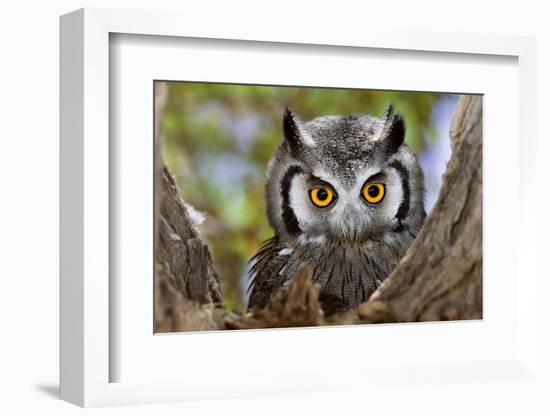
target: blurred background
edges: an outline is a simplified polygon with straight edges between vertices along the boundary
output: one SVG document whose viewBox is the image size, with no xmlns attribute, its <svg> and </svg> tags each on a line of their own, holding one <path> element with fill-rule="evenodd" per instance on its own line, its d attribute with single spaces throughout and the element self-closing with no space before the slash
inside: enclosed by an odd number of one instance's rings
<svg viewBox="0 0 550 416">
<path fill-rule="evenodd" d="M 167 96 L 161 123 L 164 139 L 163 156 L 165 163 L 175 176 L 181 193 L 188 204 L 188 210 L 194 221 L 201 224 L 199 228 L 202 238 L 210 247 L 216 269 L 220 275 L 225 306 L 233 311 L 242 311 L 246 308 L 247 263 L 260 244 L 273 235 L 265 214 L 264 187 L 266 165 L 282 140 L 282 116 L 285 105 L 291 107 L 304 120 L 326 115 L 343 115 L 363 113 L 380 116 L 389 102 L 404 115 L 407 127 L 406 142 L 417 154 L 425 174 L 426 208 L 428 213 L 436 201 L 444 172 L 451 153 L 449 134 L 450 123 L 460 95 L 434 93 L 312 88 L 282 87 L 174 82 L 166 82 Z"/>
</svg>

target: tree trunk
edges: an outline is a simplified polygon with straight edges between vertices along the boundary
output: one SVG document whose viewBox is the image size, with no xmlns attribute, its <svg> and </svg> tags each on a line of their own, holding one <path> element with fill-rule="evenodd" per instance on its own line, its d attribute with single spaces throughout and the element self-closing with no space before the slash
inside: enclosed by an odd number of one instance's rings
<svg viewBox="0 0 550 416">
<path fill-rule="evenodd" d="M 214 269 L 209 249 L 201 240 L 190 219 L 183 200 L 177 188 L 175 179 L 164 165 L 161 158 L 162 144 L 160 120 L 167 92 L 165 83 L 155 82 L 156 113 L 155 118 L 156 153 L 155 160 L 155 193 L 155 247 L 156 259 L 155 282 L 155 332 L 169 332 L 205 329 L 217 329 L 219 325 L 215 308 L 200 308 L 203 304 L 211 305 L 222 302 L 219 279 Z"/>
</svg>

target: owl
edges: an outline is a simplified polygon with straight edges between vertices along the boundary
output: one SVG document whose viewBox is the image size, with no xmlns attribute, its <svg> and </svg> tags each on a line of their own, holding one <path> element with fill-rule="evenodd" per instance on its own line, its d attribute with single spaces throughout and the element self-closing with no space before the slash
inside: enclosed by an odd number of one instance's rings
<svg viewBox="0 0 550 416">
<path fill-rule="evenodd" d="M 251 260 L 249 268 L 249 308 L 266 306 L 273 294 L 291 282 L 301 264 L 306 263 L 312 272 L 312 280 L 320 285 L 320 302 L 324 311 L 328 315 L 349 310 L 366 301 L 379 285 L 395 268 L 418 233 L 425 219 L 423 173 L 415 155 L 405 143 L 405 125 L 403 117 L 395 112 L 390 104 L 380 118 L 367 115 L 323 116 L 304 123 L 294 111 L 286 109 L 283 118 L 284 139 L 268 165 L 266 185 L 266 203 L 269 222 L 274 230 L 274 236 L 263 244 Z"/>
</svg>

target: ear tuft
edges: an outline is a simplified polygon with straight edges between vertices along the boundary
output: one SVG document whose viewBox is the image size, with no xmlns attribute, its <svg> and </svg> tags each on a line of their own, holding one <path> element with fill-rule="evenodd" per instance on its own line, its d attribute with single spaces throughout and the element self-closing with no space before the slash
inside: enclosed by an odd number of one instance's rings
<svg viewBox="0 0 550 416">
<path fill-rule="evenodd" d="M 315 142 L 296 113 L 287 107 L 285 107 L 283 119 L 283 130 L 285 138 L 289 144 L 293 152 L 297 152 L 305 146 L 308 147 L 315 147 Z"/>
<path fill-rule="evenodd" d="M 289 108 L 285 107 L 283 119 L 283 130 L 285 139 L 289 142 L 291 148 L 296 149 L 300 146 L 299 120 L 296 114 Z"/>
<path fill-rule="evenodd" d="M 381 131 L 381 140 L 386 143 L 388 151 L 391 154 L 395 153 L 404 142 L 406 128 L 404 120 L 401 114 L 397 113 L 394 113 L 393 105 L 390 103 L 386 109 L 382 118 L 383 124 Z"/>
</svg>

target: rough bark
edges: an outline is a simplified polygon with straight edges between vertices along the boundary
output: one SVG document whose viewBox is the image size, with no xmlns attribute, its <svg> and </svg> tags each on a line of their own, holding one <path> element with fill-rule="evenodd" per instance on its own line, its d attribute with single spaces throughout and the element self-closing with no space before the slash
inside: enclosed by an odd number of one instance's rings
<svg viewBox="0 0 550 416">
<path fill-rule="evenodd" d="M 285 327 L 313 326 L 324 325 L 326 323 L 319 299 L 320 285 L 312 283 L 310 268 L 303 266 L 298 271 L 294 279 L 293 284 L 276 293 L 271 300 L 266 308 L 256 310 L 243 316 L 229 314 L 225 319 L 225 324 L 228 329 L 266 328 Z"/>
<path fill-rule="evenodd" d="M 157 230 L 155 296 L 155 332 L 168 332 L 205 329 L 215 329 L 219 327 L 215 322 L 218 311 L 215 304 L 220 304 L 222 300 L 219 279 L 214 269 L 209 249 L 201 240 L 190 219 L 173 177 L 165 166 L 157 183 L 160 200 L 157 218 Z M 209 309 L 199 305 L 210 305 Z"/>
<path fill-rule="evenodd" d="M 393 322 L 478 319 L 482 318 L 482 98 L 478 96 L 463 96 L 460 101 L 455 114 L 451 129 L 452 156 L 447 168 L 439 198 L 420 233 L 396 269 L 367 302 L 359 307 L 358 316 L 370 322 Z"/>
<path fill-rule="evenodd" d="M 182 198 L 177 188 L 174 178 L 165 166 L 160 181 L 160 188 L 161 196 L 158 221 L 157 272 L 161 277 L 169 280 L 172 284 L 185 298 L 202 304 L 221 302 L 221 296 L 218 277 L 214 269 L 211 256 L 208 248 L 201 240 L 188 215 Z"/>
</svg>

